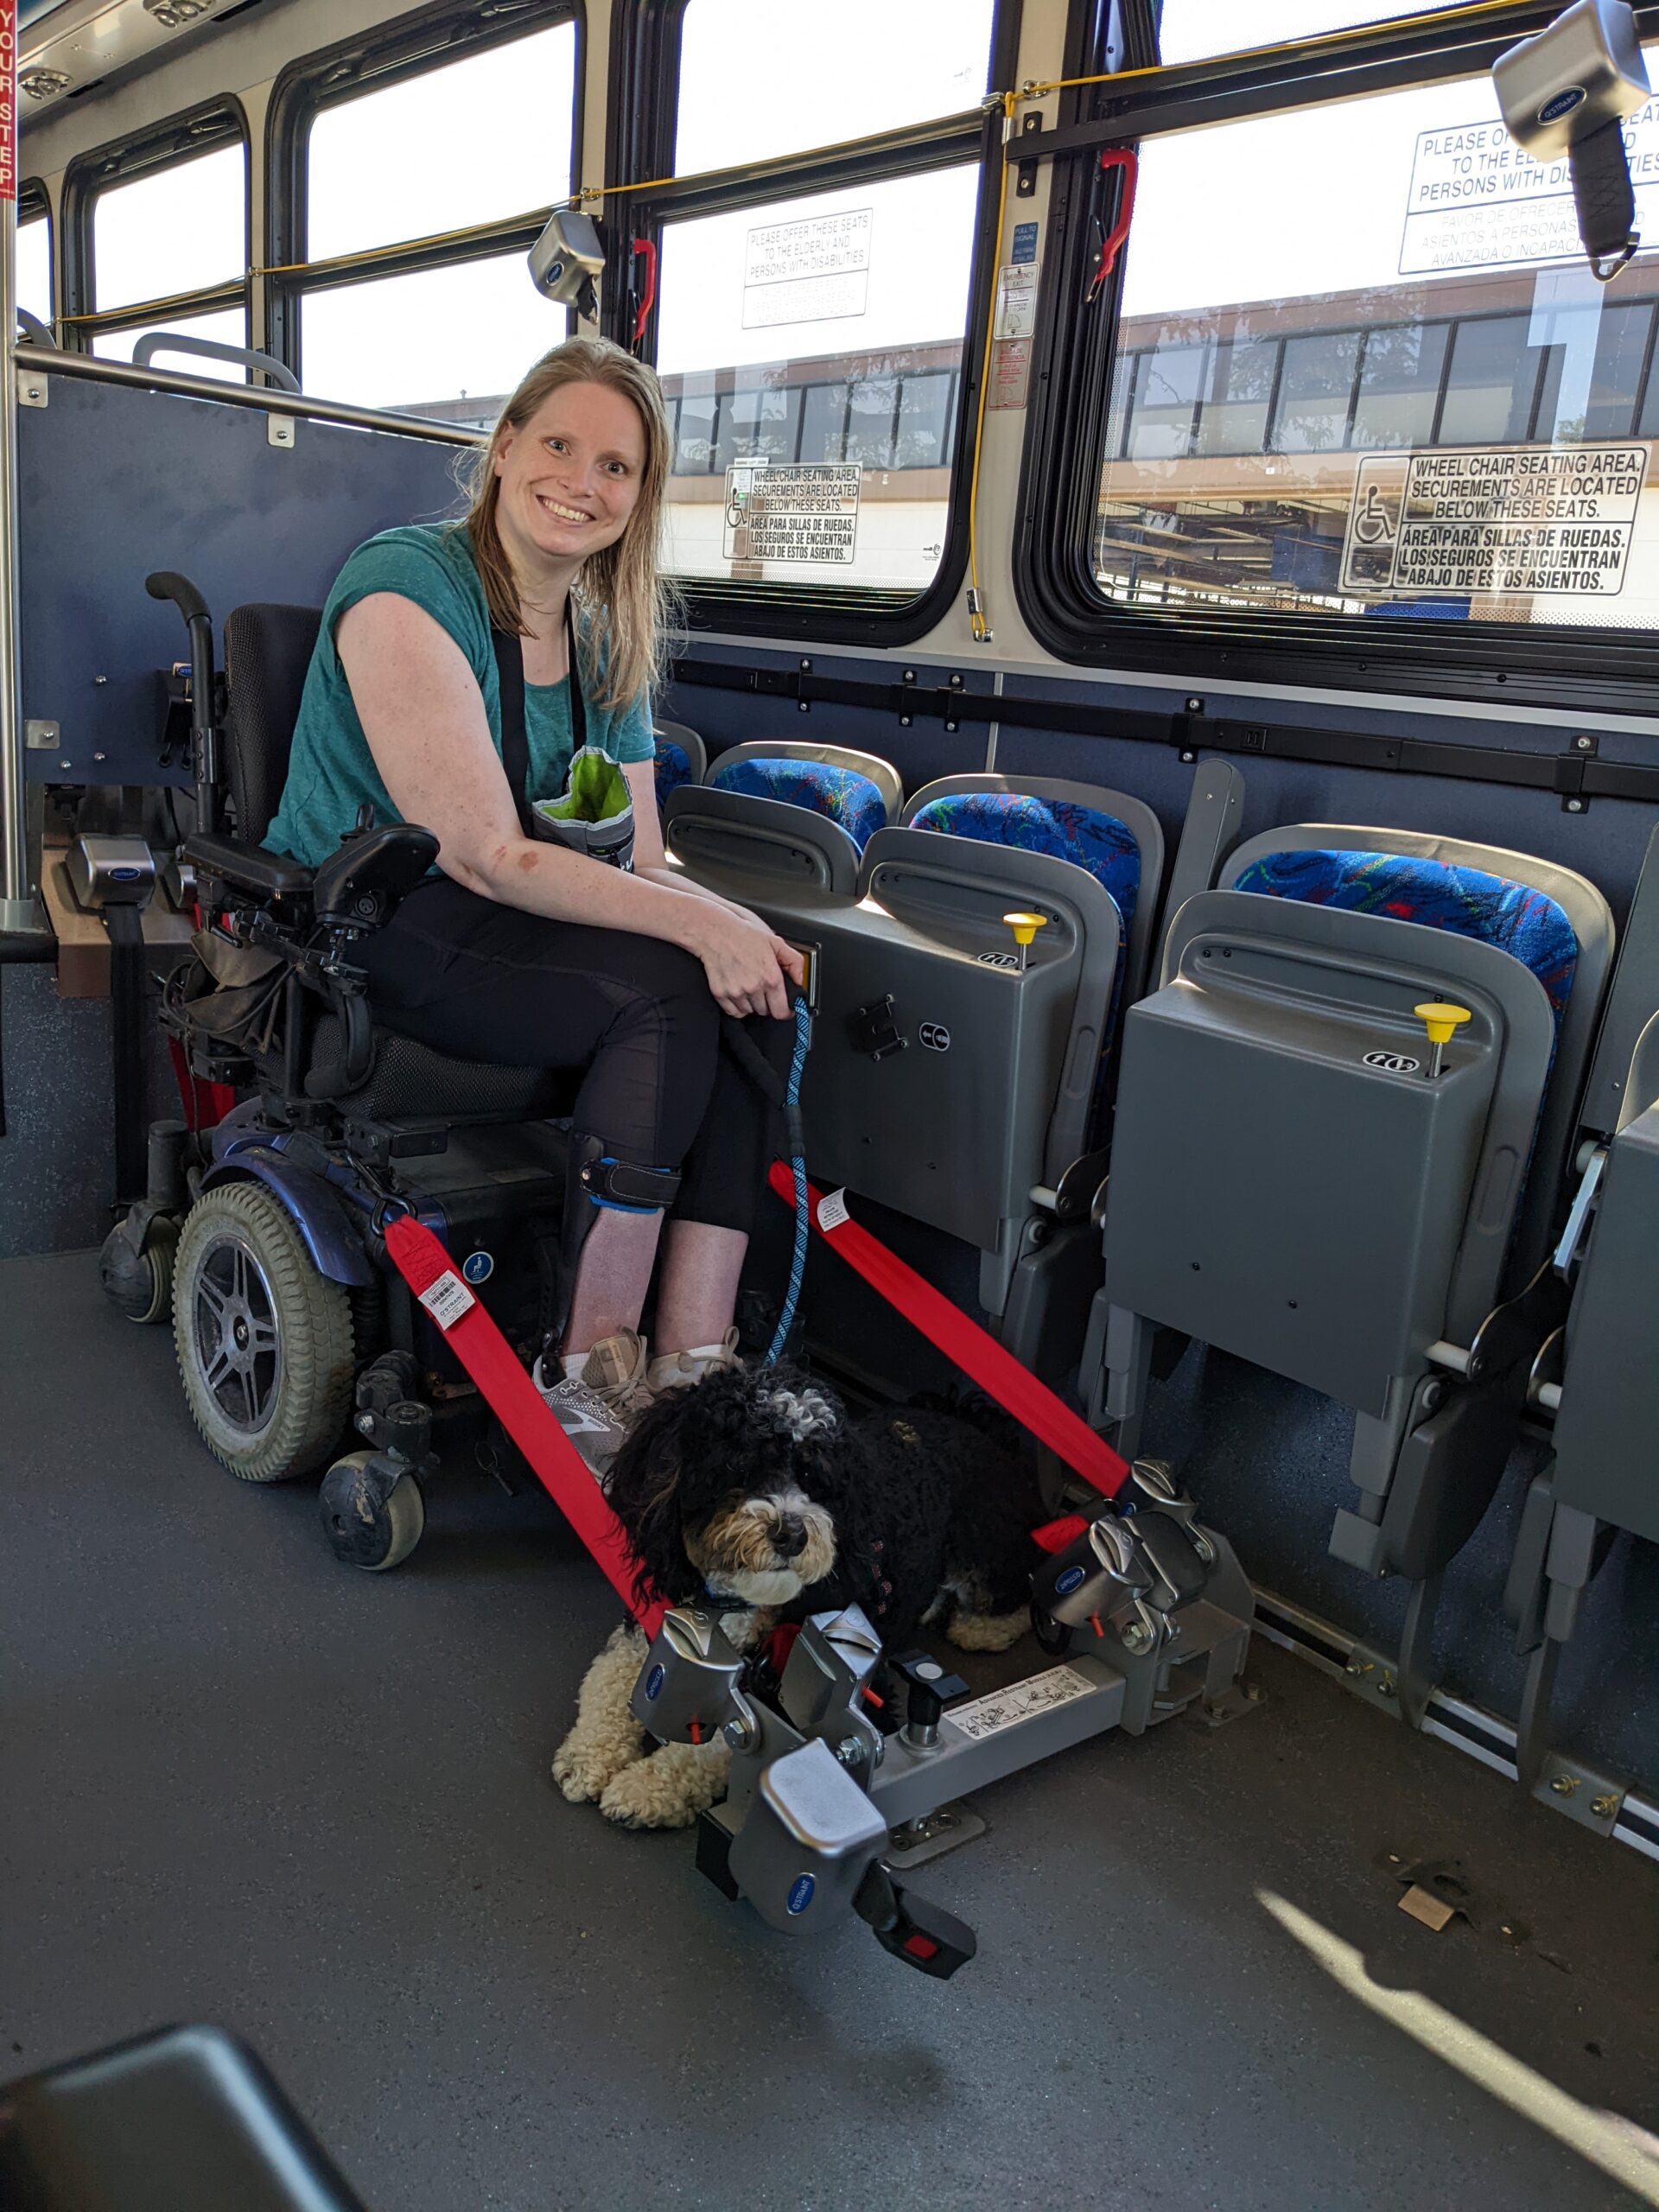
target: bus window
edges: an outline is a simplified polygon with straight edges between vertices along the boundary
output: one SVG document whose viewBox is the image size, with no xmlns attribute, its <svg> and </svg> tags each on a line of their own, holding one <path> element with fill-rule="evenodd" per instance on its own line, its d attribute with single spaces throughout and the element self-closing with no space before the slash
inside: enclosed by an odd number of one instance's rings
<svg viewBox="0 0 1659 2212">
<path fill-rule="evenodd" d="M 234 141 L 202 152 L 148 163 L 135 175 L 91 188 L 91 296 L 86 314 L 76 318 L 95 353 L 130 360 L 137 338 L 148 329 L 184 332 L 243 346 L 249 343 L 245 290 L 247 262 L 247 151 L 239 130 Z M 247 372 L 233 365 L 183 356 L 159 365 L 240 382 Z"/>
<path fill-rule="evenodd" d="M 52 228 L 44 194 L 26 185 L 20 189 L 16 236 L 16 284 L 18 306 L 50 327 L 54 306 L 52 270 Z"/>
<path fill-rule="evenodd" d="M 1159 34 L 1161 60 L 1172 66 L 1269 45 L 1306 40 L 1342 30 L 1439 11 L 1460 3 L 1459 0 L 1255 0 L 1247 11 L 1236 0 L 1164 0 Z"/>
<path fill-rule="evenodd" d="M 569 329 L 566 312 L 537 297 L 524 270 L 524 255 L 550 206 L 572 191 L 577 67 L 577 25 L 568 20 L 376 83 L 372 48 L 353 67 L 346 90 L 334 89 L 340 73 L 312 65 L 292 113 L 303 167 L 304 234 L 283 238 L 281 261 L 307 264 L 277 282 L 298 336 L 289 336 L 307 391 L 321 396 L 488 427 L 525 367 Z M 488 129 L 467 132 L 464 162 L 442 156 L 467 118 L 488 118 Z"/>
<path fill-rule="evenodd" d="M 798 152 L 977 107 L 987 92 L 995 0 L 842 0 L 830 9 L 791 8 L 782 37 L 778 0 L 686 0 L 681 33 L 675 172 L 683 176 Z"/>
<path fill-rule="evenodd" d="M 680 411 L 666 534 L 667 565 L 681 576 L 874 588 L 919 595 L 938 570 L 949 519 L 951 457 L 965 333 L 979 176 L 977 168 L 955 166 L 664 225 L 657 359 L 665 391 Z"/>
<path fill-rule="evenodd" d="M 1541 168 L 1510 144 L 1487 78 L 1465 78 L 1338 104 L 1292 109 L 1144 140 L 1133 232 L 1126 254 L 1092 552 L 1096 587 L 1110 607 L 1294 615 L 1300 624 L 1406 613 L 1467 623 L 1659 629 L 1659 485 L 1643 438 L 1659 424 L 1659 379 L 1653 365 L 1659 257 L 1639 256 L 1614 289 L 1597 284 L 1583 264 L 1565 164 Z M 1249 180 L 1320 180 L 1305 221 L 1236 224 L 1227 213 Z M 1639 227 L 1658 236 L 1659 103 L 1633 119 Z M 1310 5 L 1263 10 L 1268 26 L 1312 31 L 1357 11 Z M 1219 12 L 1168 0 L 1166 30 Z"/>
</svg>

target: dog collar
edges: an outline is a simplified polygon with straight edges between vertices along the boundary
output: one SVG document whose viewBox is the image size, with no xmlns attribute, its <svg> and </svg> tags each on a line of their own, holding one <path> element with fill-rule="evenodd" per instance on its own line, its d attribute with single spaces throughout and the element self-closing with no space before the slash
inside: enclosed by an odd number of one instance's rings
<svg viewBox="0 0 1659 2212">
<path fill-rule="evenodd" d="M 704 1600 L 722 1613 L 747 1611 L 755 1610 L 752 1603 L 734 1594 L 718 1591 L 705 1584 Z"/>
</svg>

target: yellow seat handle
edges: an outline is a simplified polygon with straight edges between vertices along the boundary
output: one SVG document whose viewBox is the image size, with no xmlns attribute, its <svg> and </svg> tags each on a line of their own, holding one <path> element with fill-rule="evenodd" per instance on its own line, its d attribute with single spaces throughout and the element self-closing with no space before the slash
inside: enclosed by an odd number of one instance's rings
<svg viewBox="0 0 1659 2212">
<path fill-rule="evenodd" d="M 1017 944 L 1023 949 L 1031 945 L 1037 931 L 1047 925 L 1047 918 L 1040 914 L 1026 912 L 1014 912 L 1003 914 L 1002 920 L 1013 931 Z"/>
<path fill-rule="evenodd" d="M 1433 1044 L 1442 1046 L 1452 1039 L 1459 1027 L 1473 1019 L 1472 1010 L 1452 1003 L 1438 1001 L 1426 1001 L 1414 1007 L 1414 1015 L 1424 1022 L 1429 1040 Z"/>
</svg>

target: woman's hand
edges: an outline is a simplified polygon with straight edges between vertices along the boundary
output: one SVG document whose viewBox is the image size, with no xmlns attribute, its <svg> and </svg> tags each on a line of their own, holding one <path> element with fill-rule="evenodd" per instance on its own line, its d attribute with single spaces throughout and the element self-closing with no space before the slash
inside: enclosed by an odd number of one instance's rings
<svg viewBox="0 0 1659 2212">
<path fill-rule="evenodd" d="M 755 1014 L 786 1020 L 789 1014 L 788 983 L 803 982 L 804 958 L 756 917 L 711 900 L 699 900 L 687 944 L 703 963 L 712 994 L 723 1012 L 739 1018 Z"/>
</svg>

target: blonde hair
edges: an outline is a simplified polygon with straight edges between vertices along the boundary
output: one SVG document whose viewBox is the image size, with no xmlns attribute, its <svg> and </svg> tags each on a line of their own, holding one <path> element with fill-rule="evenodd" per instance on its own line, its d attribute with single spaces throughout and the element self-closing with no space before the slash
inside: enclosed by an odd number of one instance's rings
<svg viewBox="0 0 1659 2212">
<path fill-rule="evenodd" d="M 464 520 L 494 627 L 518 636 L 527 633 L 518 588 L 499 532 L 497 512 L 500 483 L 494 468 L 505 432 L 521 430 L 555 391 L 574 383 L 595 384 L 631 400 L 641 421 L 646 454 L 636 505 L 620 537 L 585 561 L 573 590 L 581 623 L 583 691 L 609 713 L 645 702 L 652 687 L 663 680 L 667 632 L 678 611 L 674 594 L 658 571 L 657 555 L 662 511 L 671 461 L 671 433 L 656 374 L 621 348 L 602 339 L 575 338 L 553 348 L 533 365 L 508 398 L 489 440 L 467 470 L 469 504 Z"/>
</svg>

